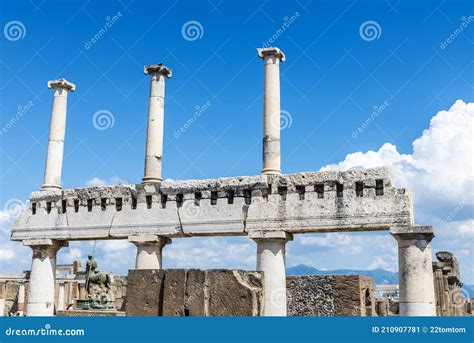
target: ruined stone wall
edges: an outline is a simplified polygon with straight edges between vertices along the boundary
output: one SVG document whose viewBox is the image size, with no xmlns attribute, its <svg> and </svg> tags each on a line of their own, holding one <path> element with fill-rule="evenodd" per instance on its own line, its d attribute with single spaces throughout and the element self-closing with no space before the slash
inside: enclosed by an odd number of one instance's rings
<svg viewBox="0 0 474 343">
<path fill-rule="evenodd" d="M 373 280 L 367 277 L 356 275 L 311 275 L 307 276 L 292 276 L 287 278 L 288 316 L 372 316 L 376 315 L 376 301 L 374 295 L 374 287 Z"/>
<path fill-rule="evenodd" d="M 228 270 L 169 269 L 165 270 L 130 270 L 128 276 L 127 299 L 126 312 L 127 316 L 258 316 L 263 314 L 263 273 L 259 272 L 236 270 Z"/>
<path fill-rule="evenodd" d="M 5 307 L 3 315 L 7 316 L 11 313 L 16 313 L 18 310 L 18 291 L 20 287 L 20 283 L 25 285 L 25 304 L 28 296 L 29 284 L 20 279 L 4 279 L 0 281 L 0 282 L 5 285 L 5 291 L 4 295 L 5 299 Z M 26 311 L 26 303 L 24 306 L 24 311 Z"/>
<path fill-rule="evenodd" d="M 4 295 L 5 299 L 5 307 L 3 315 L 7 316 L 11 313 L 15 314 L 18 310 L 18 293 L 20 284 L 25 284 L 25 293 L 24 314 L 26 314 L 26 305 L 28 297 L 29 287 L 29 283 L 28 279 L 19 277 L 20 278 L 0 278 L 0 284 L 5 284 L 5 291 Z M 123 276 L 114 276 L 114 282 L 111 286 L 115 299 L 116 307 L 118 311 L 125 311 L 127 284 L 127 277 Z M 58 295 L 58 283 L 61 282 L 65 284 L 65 300 L 64 309 L 66 309 L 68 305 L 74 302 L 73 300 L 78 298 L 79 294 L 75 290 L 77 287 L 77 283 L 84 283 L 84 280 L 78 280 L 72 279 L 66 280 L 62 279 L 58 279 L 55 291 L 55 297 L 56 307 L 57 309 Z"/>
<path fill-rule="evenodd" d="M 436 312 L 438 316 L 459 316 L 470 315 L 470 299 L 468 299 L 462 286 L 459 264 L 456 258 L 452 253 L 446 251 L 437 252 L 436 254 L 438 261 L 433 262 L 434 285 L 436 301 Z"/>
</svg>

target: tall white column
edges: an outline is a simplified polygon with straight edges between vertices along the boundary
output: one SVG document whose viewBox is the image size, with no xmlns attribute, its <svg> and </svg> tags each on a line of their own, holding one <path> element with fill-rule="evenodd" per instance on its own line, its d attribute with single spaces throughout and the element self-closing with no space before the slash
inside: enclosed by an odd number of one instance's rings
<svg viewBox="0 0 474 343">
<path fill-rule="evenodd" d="M 256 270 L 264 272 L 264 316 L 287 316 L 286 275 L 285 258 L 285 248 L 286 242 L 291 241 L 293 238 L 291 234 L 282 231 L 278 232 L 270 232 L 258 231 L 249 233 L 249 237 L 256 241 L 257 245 L 257 261 Z"/>
<path fill-rule="evenodd" d="M 19 286 L 18 290 L 17 301 L 17 313 L 21 316 L 23 316 L 25 309 L 25 287 L 23 283 L 22 282 Z"/>
<path fill-rule="evenodd" d="M 31 247 L 33 251 L 32 262 L 29 284 L 29 290 L 27 308 L 27 316 L 54 316 L 55 293 L 56 261 L 57 251 L 62 247 L 67 246 L 67 242 L 51 240 L 52 239 L 32 239 L 23 241 L 23 244 Z"/>
<path fill-rule="evenodd" d="M 257 49 L 259 57 L 263 59 L 264 65 L 264 85 L 263 108 L 263 165 L 262 174 L 281 174 L 280 134 L 280 69 L 279 71 L 280 62 L 285 62 L 285 56 L 281 50 L 275 47 Z"/>
<path fill-rule="evenodd" d="M 44 182 L 41 188 L 43 190 L 50 190 L 61 189 L 61 179 L 63 156 L 65 134 L 67 106 L 67 96 L 69 91 L 74 92 L 76 86 L 64 79 L 48 81 L 48 88 L 52 88 L 54 92 L 49 133 L 48 147 L 47 151 Z"/>
<path fill-rule="evenodd" d="M 0 283 L 0 317 L 4 316 L 5 314 L 5 301 L 6 291 L 6 287 L 5 283 Z"/>
<path fill-rule="evenodd" d="M 64 282 L 60 282 L 58 285 L 58 295 L 57 306 L 57 310 L 61 311 L 65 309 L 65 284 Z"/>
<path fill-rule="evenodd" d="M 164 120 L 164 106 L 165 84 L 165 78 L 170 78 L 173 71 L 162 64 L 149 65 L 144 67 L 144 73 L 151 75 L 150 86 L 148 121 L 146 145 L 145 168 L 143 182 L 162 182 L 162 162 L 163 142 Z"/>
<path fill-rule="evenodd" d="M 399 303 L 401 316 L 436 316 L 436 306 L 432 265 L 431 239 L 435 236 L 432 227 L 428 226 L 414 226 L 409 228 L 393 228 L 389 231 L 396 239 L 398 243 L 399 267 Z"/>
<path fill-rule="evenodd" d="M 162 236 L 148 235 L 142 235 L 138 236 L 130 236 L 128 240 L 136 245 L 137 249 L 136 262 L 136 269 L 162 269 L 162 250 L 165 245 L 171 243 L 171 239 Z"/>
</svg>

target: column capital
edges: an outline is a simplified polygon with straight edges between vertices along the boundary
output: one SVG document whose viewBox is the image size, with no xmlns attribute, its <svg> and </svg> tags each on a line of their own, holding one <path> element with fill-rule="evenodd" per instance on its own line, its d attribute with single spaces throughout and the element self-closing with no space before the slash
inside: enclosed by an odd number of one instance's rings
<svg viewBox="0 0 474 343">
<path fill-rule="evenodd" d="M 390 228 L 390 234 L 395 237 L 398 241 L 409 240 L 425 240 L 429 243 L 435 236 L 434 231 L 432 226 L 422 226 L 414 225 L 416 226 L 402 227 L 394 227 Z"/>
<path fill-rule="evenodd" d="M 57 249 L 58 250 L 63 247 L 68 247 L 70 242 L 66 241 L 62 241 L 50 239 L 27 239 L 22 241 L 22 242 L 24 246 L 28 246 L 33 249 L 38 247 L 53 248 Z"/>
<path fill-rule="evenodd" d="M 155 64 L 144 66 L 144 74 L 150 75 L 159 74 L 160 74 L 168 78 L 172 78 L 172 69 L 171 69 L 167 67 L 162 63 L 158 64 Z"/>
<path fill-rule="evenodd" d="M 276 47 L 269 47 L 267 48 L 257 48 L 258 56 L 263 59 L 267 56 L 275 56 L 279 58 L 281 62 L 285 62 L 286 58 L 285 54 L 278 48 Z"/>
<path fill-rule="evenodd" d="M 146 234 L 142 235 L 138 235 L 130 236 L 128 237 L 128 241 L 135 244 L 158 243 L 164 246 L 172 243 L 172 240 L 168 237 L 155 235 Z"/>
<path fill-rule="evenodd" d="M 293 235 L 285 231 L 262 231 L 258 230 L 260 231 L 250 231 L 248 234 L 249 238 L 250 238 L 256 241 L 279 241 L 283 242 L 292 241 L 293 239 Z"/>
<path fill-rule="evenodd" d="M 51 90 L 51 88 L 55 89 L 58 88 L 62 88 L 69 91 L 74 92 L 76 88 L 76 86 L 75 84 L 70 82 L 63 78 L 60 78 L 60 79 L 48 81 L 47 85 Z"/>
</svg>

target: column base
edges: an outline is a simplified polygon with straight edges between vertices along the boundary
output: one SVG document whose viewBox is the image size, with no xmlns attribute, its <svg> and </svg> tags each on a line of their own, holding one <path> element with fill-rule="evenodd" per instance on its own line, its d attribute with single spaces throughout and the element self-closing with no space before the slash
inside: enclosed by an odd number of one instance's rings
<svg viewBox="0 0 474 343">
<path fill-rule="evenodd" d="M 266 169 L 262 169 L 261 174 L 264 175 L 280 175 L 282 174 L 281 170 L 268 168 L 264 168 Z"/>
<path fill-rule="evenodd" d="M 41 187 L 41 191 L 52 191 L 61 190 L 62 188 L 61 186 L 49 184 L 43 184 Z"/>
<path fill-rule="evenodd" d="M 436 316 L 436 307 L 434 303 L 404 303 L 400 302 L 399 305 L 399 312 L 400 316 Z"/>
<path fill-rule="evenodd" d="M 149 177 L 145 177 L 142 179 L 142 183 L 161 183 L 163 180 L 161 178 Z"/>
</svg>

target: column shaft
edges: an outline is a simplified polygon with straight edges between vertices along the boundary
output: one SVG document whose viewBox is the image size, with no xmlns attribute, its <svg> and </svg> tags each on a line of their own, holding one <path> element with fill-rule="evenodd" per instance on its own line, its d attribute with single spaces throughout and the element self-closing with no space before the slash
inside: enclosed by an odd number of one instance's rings
<svg viewBox="0 0 474 343">
<path fill-rule="evenodd" d="M 264 316 L 287 316 L 287 310 L 286 277 L 285 254 L 286 241 L 292 240 L 292 236 L 284 232 L 264 233 L 251 233 L 249 236 L 257 242 L 257 257 L 256 270 L 264 272 Z"/>
<path fill-rule="evenodd" d="M 277 48 L 268 48 L 264 49 L 258 49 L 259 56 L 263 59 L 264 65 L 264 84 L 263 107 L 263 149 L 262 153 L 263 163 L 262 174 L 281 174 L 280 132 L 280 67 L 280 62 L 285 60 L 284 54 Z"/>
<path fill-rule="evenodd" d="M 25 245 L 29 245 L 33 249 L 32 263 L 29 284 L 29 290 L 27 308 L 27 316 L 54 316 L 55 292 L 55 280 L 56 258 L 57 252 L 64 243 L 50 240 L 37 240 L 41 242 L 32 242 L 24 242 Z"/>
<path fill-rule="evenodd" d="M 420 227 L 408 232 L 399 231 L 395 233 L 391 230 L 398 242 L 399 268 L 399 289 L 400 293 L 399 297 L 400 313 L 401 316 L 436 316 L 436 306 L 432 265 L 432 255 L 430 242 L 434 235 L 432 230 L 425 227 Z"/>
<path fill-rule="evenodd" d="M 145 74 L 151 74 L 150 87 L 149 106 L 147 132 L 146 147 L 144 182 L 162 182 L 162 163 L 163 143 L 164 121 L 164 107 L 165 85 L 165 77 L 171 77 L 171 70 L 160 64 L 145 67 Z"/>
<path fill-rule="evenodd" d="M 60 311 L 65 309 L 65 284 L 61 282 L 58 286 L 59 287 L 58 291 L 57 310 L 61 310 Z"/>
<path fill-rule="evenodd" d="M 45 170 L 44 181 L 42 186 L 42 190 L 48 190 L 61 189 L 61 179 L 63 156 L 66 123 L 67 103 L 67 99 L 68 91 L 75 91 L 75 85 L 70 83 L 63 79 L 48 82 L 48 87 L 53 88 L 54 92 L 50 124 L 48 145 Z"/>
<path fill-rule="evenodd" d="M 171 243 L 170 239 L 166 237 L 155 236 L 151 235 L 147 235 L 143 236 L 137 236 L 129 237 L 129 241 L 135 244 L 137 248 L 136 263 L 136 269 L 162 269 L 162 250 L 165 245 Z"/>
<path fill-rule="evenodd" d="M 23 315 L 25 308 L 25 288 L 24 284 L 20 284 L 18 289 L 17 302 L 17 312 L 21 315 Z"/>
<path fill-rule="evenodd" d="M 5 301 L 6 291 L 6 287 L 5 283 L 0 283 L 0 317 L 4 316 L 5 314 Z"/>
</svg>

